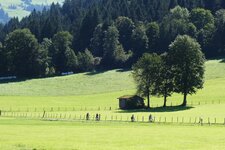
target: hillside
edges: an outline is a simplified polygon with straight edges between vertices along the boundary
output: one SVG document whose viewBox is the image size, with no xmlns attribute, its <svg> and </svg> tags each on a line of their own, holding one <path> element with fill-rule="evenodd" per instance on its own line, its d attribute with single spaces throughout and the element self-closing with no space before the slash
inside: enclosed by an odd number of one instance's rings
<svg viewBox="0 0 225 150">
<path fill-rule="evenodd" d="M 68 95 L 66 96 L 73 95 L 85 95 L 101 93 L 115 92 L 116 91 L 131 90 L 135 89 L 135 85 L 132 78 L 130 71 L 114 70 L 110 71 L 95 73 L 85 73 L 77 74 L 69 76 L 58 77 L 39 79 L 35 79 L 17 82 L 5 83 L 0 84 L 0 95 L 6 95 L 11 96 L 15 95 L 26 96 L 61 96 Z M 211 83 L 218 82 L 218 84 L 221 84 L 220 80 L 225 78 L 225 63 L 221 60 L 209 60 L 206 64 L 206 76 L 205 74 L 206 83 Z M 206 89 L 209 88 L 205 86 Z"/>
<path fill-rule="evenodd" d="M 53 2 L 62 4 L 64 0 L 6 0 L 0 0 L 0 9 L 1 9 L 5 12 L 3 13 L 0 12 L 0 22 L 4 22 L 8 21 L 8 19 L 13 17 L 17 17 L 20 19 L 25 16 L 29 15 L 32 10 L 34 9 L 38 10 L 42 10 L 45 6 L 46 7 L 48 8 Z"/>
</svg>

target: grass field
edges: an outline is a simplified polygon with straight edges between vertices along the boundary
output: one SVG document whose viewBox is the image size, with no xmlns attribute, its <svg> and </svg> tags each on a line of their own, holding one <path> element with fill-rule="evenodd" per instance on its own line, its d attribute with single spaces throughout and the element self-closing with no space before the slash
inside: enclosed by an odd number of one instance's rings
<svg viewBox="0 0 225 150">
<path fill-rule="evenodd" d="M 144 124 L 118 123 L 103 123 L 99 122 L 95 123 L 77 122 L 50 122 L 30 120 L 1 119 L 0 129 L 0 149 L 8 150 L 17 149 L 29 149 L 67 150 L 71 149 L 78 150 L 130 150 L 134 150 L 139 149 L 143 150 L 150 149 L 157 149 L 161 150 L 170 149 L 178 150 L 183 149 L 210 150 L 221 149 L 225 149 L 224 139 L 225 131 L 223 126 L 216 126 L 212 127 L 208 126 L 189 126 Z"/>
<path fill-rule="evenodd" d="M 0 0 L 1 7 L 7 14 L 8 12 L 9 17 L 19 17 L 17 18 L 22 19 L 22 17 L 24 17 L 30 14 L 30 12 L 25 9 L 27 7 L 25 3 L 21 0 Z M 63 0 L 32 0 L 31 3 L 33 5 L 43 5 L 48 6 L 52 4 L 54 2 L 56 3 L 57 2 L 61 4 L 65 1 Z M 16 8 L 14 9 L 10 8 L 10 6 L 15 6 Z"/>
<path fill-rule="evenodd" d="M 97 73 L 85 73 L 68 76 L 42 79 L 35 79 L 16 82 L 0 83 L 0 110 L 7 111 L 6 114 L 13 117 L 0 117 L 0 149 L 14 149 L 18 150 L 31 149 L 67 149 L 86 150 L 93 149 L 112 150 L 123 149 L 127 150 L 142 149 L 158 149 L 162 150 L 169 149 L 225 149 L 225 126 L 223 125 L 225 117 L 225 63 L 221 60 L 211 60 L 206 62 L 206 72 L 204 89 L 200 90 L 197 94 L 188 97 L 189 107 L 185 108 L 174 106 L 179 105 L 182 101 L 182 95 L 176 94 L 169 98 L 168 105 L 172 103 L 173 107 L 164 108 L 155 108 L 150 110 L 130 111 L 126 111 L 118 110 L 118 101 L 116 98 L 125 94 L 135 94 L 135 85 L 129 71 L 116 70 Z M 92 121 L 88 122 L 77 119 L 71 119 L 52 121 L 44 120 L 40 118 L 44 110 L 47 112 L 48 116 L 57 116 L 61 115 L 67 118 L 76 116 L 77 118 L 82 117 L 88 112 L 93 116 L 100 112 L 102 120 L 108 120 L 98 122 Z M 146 123 L 142 123 L 142 116 L 146 122 L 150 113 L 156 118 L 156 122 L 164 122 L 166 117 L 166 122 L 173 120 L 174 123 L 158 123 L 152 124 Z M 164 98 L 156 97 L 152 97 L 152 103 L 153 107 L 161 106 Z M 205 125 L 201 126 L 194 124 L 195 118 L 203 117 Z M 135 123 L 127 122 L 133 113 L 139 121 Z M 209 126 L 207 122 L 214 123 L 215 121 L 221 125 L 215 125 Z M 18 113 L 11 115 L 11 111 Z M 27 117 L 20 117 L 26 113 Z M 181 124 L 182 118 L 185 123 Z M 123 121 L 115 121 L 121 119 Z M 175 122 L 179 119 L 178 123 Z"/>
</svg>

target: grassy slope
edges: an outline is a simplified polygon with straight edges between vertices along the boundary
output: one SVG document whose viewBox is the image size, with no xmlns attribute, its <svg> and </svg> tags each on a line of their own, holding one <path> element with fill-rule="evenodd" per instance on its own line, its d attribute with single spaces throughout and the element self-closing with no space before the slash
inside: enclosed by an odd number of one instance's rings
<svg viewBox="0 0 225 150">
<path fill-rule="evenodd" d="M 6 13 L 11 17 L 15 17 L 15 16 L 19 18 L 19 19 L 23 19 L 21 18 L 24 17 L 28 15 L 29 15 L 30 12 L 25 10 L 24 9 L 24 3 L 20 0 L 0 0 L 0 2 L 1 6 Z M 54 2 L 58 2 L 61 3 L 65 0 L 32 0 L 32 4 L 35 5 L 49 5 Z M 13 6 L 11 5 L 16 6 L 16 9 L 10 9 L 9 6 Z"/>
<path fill-rule="evenodd" d="M 131 74 L 129 71 L 125 72 L 121 72 L 120 70 L 115 70 L 93 74 L 89 73 L 78 74 L 70 76 L 60 77 L 41 79 L 36 79 L 19 82 L 0 84 L 0 95 L 13 96 L 13 95 L 18 96 L 59 96 L 80 95 L 84 95 L 104 93 L 117 91 L 128 90 L 134 90 L 135 88 Z M 211 60 L 206 63 L 206 73 L 205 77 L 206 83 L 204 90 L 213 86 L 217 84 L 221 87 L 221 83 L 225 77 L 225 63 L 223 63 L 219 60 Z"/>
<path fill-rule="evenodd" d="M 125 119 L 133 114 L 140 119 L 143 115 L 146 120 L 150 112 L 157 119 L 166 117 L 168 122 L 173 116 L 174 122 L 178 116 L 180 121 L 183 116 L 185 122 L 189 122 L 190 117 L 193 123 L 195 117 L 203 117 L 205 124 L 209 117 L 211 122 L 214 122 L 214 118 L 217 118 L 217 122 L 223 123 L 225 115 L 225 100 L 224 96 L 225 86 L 225 63 L 221 63 L 219 59 L 206 62 L 206 81 L 205 88 L 189 98 L 189 102 L 191 101 L 195 102 L 199 101 L 205 105 L 196 106 L 185 109 L 176 108 L 167 108 L 166 111 L 161 109 L 155 109 L 147 112 L 143 111 L 139 112 L 134 111 L 104 110 L 104 107 L 114 106 L 114 108 L 118 106 L 118 102 L 116 98 L 124 94 L 134 93 L 135 86 L 128 72 L 110 71 L 94 75 L 81 74 L 64 77 L 60 77 L 44 79 L 38 79 L 21 82 L 0 85 L 0 89 L 3 96 L 0 96 L 0 108 L 27 110 L 27 106 L 33 112 L 35 107 L 39 111 L 43 111 L 44 107 L 49 109 L 53 107 L 55 112 L 50 113 L 66 114 L 74 116 L 85 115 L 88 110 L 92 116 L 97 113 L 101 113 L 102 118 L 108 117 L 108 119 L 112 116 Z M 225 137 L 225 131 L 223 126 L 187 126 L 175 124 L 173 125 L 166 125 L 135 123 L 100 122 L 98 123 L 92 122 L 88 123 L 82 122 L 53 122 L 37 120 L 30 120 L 7 118 L 0 118 L 0 149 L 44 149 L 82 149 L 86 150 L 97 149 L 112 150 L 123 149 L 127 150 L 142 149 L 157 149 L 164 150 L 169 148 L 174 149 L 225 149 L 224 139 Z M 181 103 L 182 96 L 176 94 L 169 100 L 175 103 Z M 153 105 L 162 104 L 162 98 L 153 98 Z M 100 111 L 95 111 L 98 106 L 102 107 Z M 218 104 L 219 99 L 224 104 Z M 56 109 L 60 106 L 60 112 Z M 213 100 L 217 104 L 212 104 Z M 87 111 L 83 109 L 87 106 Z M 62 107 L 72 107 L 70 108 L 64 108 Z M 75 107 L 75 111 L 71 110 Z"/>
<path fill-rule="evenodd" d="M 126 89 L 134 89 L 134 84 L 129 72 L 121 72 L 115 70 L 93 75 L 87 74 L 88 73 L 74 75 L 70 76 L 61 77 L 57 77 L 44 79 L 38 79 L 30 80 L 22 82 L 12 83 L 0 84 L 0 95 L 21 96 L 58 96 L 81 95 L 86 95 L 109 92 L 125 90 Z"/>
<path fill-rule="evenodd" d="M 104 72 L 98 74 L 92 75 L 86 73 L 63 77 L 59 77 L 43 79 L 37 79 L 20 82 L 0 84 L 0 95 L 2 95 L 0 98 L 0 107 L 10 107 L 20 106 L 31 107 L 74 106 L 86 106 L 95 107 L 102 106 L 106 107 L 113 106 L 117 106 L 118 102 L 116 98 L 124 94 L 135 94 L 135 85 L 129 71 L 127 72 L 121 72 L 117 70 L 112 71 Z M 189 96 L 189 103 L 198 103 L 199 101 L 202 103 L 212 103 L 212 101 L 218 102 L 220 101 L 221 103 L 225 102 L 224 96 L 225 86 L 225 63 L 221 63 L 220 60 L 214 60 L 206 62 L 206 82 L 204 86 L 204 89 L 199 91 L 196 95 Z M 182 96 L 174 93 L 173 97 L 169 98 L 168 104 L 170 105 L 171 101 L 174 104 L 181 103 Z M 162 105 L 162 98 L 153 97 L 152 102 L 153 105 Z"/>
</svg>

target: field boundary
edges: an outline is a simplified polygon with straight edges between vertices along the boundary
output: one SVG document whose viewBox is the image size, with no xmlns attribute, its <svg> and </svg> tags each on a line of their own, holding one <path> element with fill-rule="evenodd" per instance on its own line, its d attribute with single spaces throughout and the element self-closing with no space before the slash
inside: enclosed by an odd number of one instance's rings
<svg viewBox="0 0 225 150">
<path fill-rule="evenodd" d="M 162 117 L 164 116 L 156 117 L 154 116 L 150 119 L 149 117 L 137 115 L 129 115 L 131 116 L 125 115 L 103 115 L 100 117 L 101 114 L 98 114 L 98 119 L 95 114 L 91 114 L 87 119 L 87 114 L 77 114 L 59 113 L 45 112 L 45 111 L 41 113 L 39 112 L 34 113 L 30 112 L 2 112 L 0 113 L 0 117 L 14 118 L 19 119 L 32 119 L 50 121 L 82 121 L 107 122 L 131 122 L 135 123 L 135 122 L 140 123 L 144 123 L 165 124 L 184 124 L 213 125 L 224 125 L 225 128 L 225 118 L 213 117 L 204 118 L 200 117 Z"/>
<path fill-rule="evenodd" d="M 22 106 L 14 107 L 0 107 L 0 111 L 5 112 L 40 112 L 47 111 L 52 112 L 57 111 L 57 112 L 61 111 L 65 112 L 66 111 L 99 111 L 103 110 L 107 111 L 116 110 L 120 110 L 118 107 L 118 105 L 114 105 L 110 106 L 100 106 L 96 107 L 92 106 L 84 106 L 86 107 L 78 106 L 61 106 L 43 107 L 26 107 Z M 191 101 L 187 103 L 187 105 L 188 107 L 197 106 L 219 104 L 225 104 L 225 102 L 218 100 L 212 101 Z M 180 103 L 176 102 L 172 102 L 167 104 L 168 108 L 171 107 L 175 107 L 180 105 Z M 153 109 L 158 108 L 162 108 L 162 104 L 151 104 L 151 108 Z"/>
</svg>

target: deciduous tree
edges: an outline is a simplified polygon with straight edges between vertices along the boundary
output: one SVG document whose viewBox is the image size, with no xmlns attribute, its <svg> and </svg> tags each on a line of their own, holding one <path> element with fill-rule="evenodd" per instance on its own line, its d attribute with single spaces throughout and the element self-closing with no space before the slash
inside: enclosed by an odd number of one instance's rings
<svg viewBox="0 0 225 150">
<path fill-rule="evenodd" d="M 175 88 L 176 87 L 175 91 L 184 95 L 183 103 L 182 106 L 186 106 L 187 104 L 187 95 L 189 94 L 193 94 L 197 92 L 197 90 L 203 88 L 204 78 L 204 70 L 205 72 L 204 65 L 205 59 L 204 55 L 201 50 L 201 48 L 198 42 L 190 37 L 186 35 L 182 36 L 178 36 L 175 40 L 169 47 L 169 52 L 168 56 L 170 61 L 174 77 Z"/>
<path fill-rule="evenodd" d="M 137 63 L 133 65 L 132 70 L 133 68 L 132 74 L 137 86 L 137 92 L 139 95 L 147 97 L 147 108 L 150 108 L 150 96 L 156 94 L 156 90 L 159 89 L 158 84 L 159 86 L 158 82 L 160 74 L 161 62 L 161 57 L 154 53 L 153 54 L 145 53 L 137 62 Z"/>
</svg>

